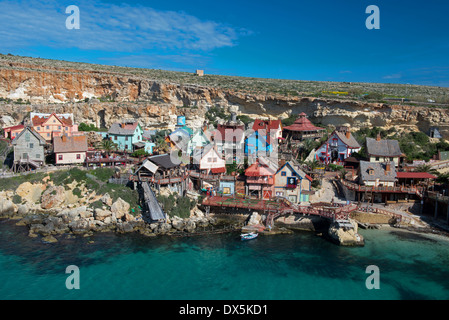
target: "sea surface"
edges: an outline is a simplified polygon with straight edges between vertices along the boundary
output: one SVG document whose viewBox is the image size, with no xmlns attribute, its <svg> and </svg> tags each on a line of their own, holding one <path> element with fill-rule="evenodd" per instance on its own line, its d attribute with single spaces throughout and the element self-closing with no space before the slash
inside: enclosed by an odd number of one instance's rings
<svg viewBox="0 0 449 320">
<path fill-rule="evenodd" d="M 340 247 L 310 232 L 300 232 L 290 235 L 260 236 L 256 239 L 244 242 L 240 241 L 238 233 L 180 238 L 161 237 L 146 238 L 137 234 L 120 235 L 108 233 L 98 233 L 93 236 L 69 238 L 65 235 L 59 237 L 59 242 L 53 244 L 43 243 L 41 238 L 28 238 L 26 227 L 19 227 L 8 221 L 0 221 L 0 299 L 129 299 L 188 300 L 268 300 L 349 299 L 449 299 L 449 239 L 441 236 L 416 234 L 397 230 L 360 230 L 366 240 L 365 247 Z M 66 281 L 73 274 L 65 272 L 69 264 L 79 267 L 79 289 L 67 290 Z M 366 280 L 371 274 L 365 269 L 371 265 L 377 266 L 379 270 L 379 289 L 367 289 Z"/>
</svg>

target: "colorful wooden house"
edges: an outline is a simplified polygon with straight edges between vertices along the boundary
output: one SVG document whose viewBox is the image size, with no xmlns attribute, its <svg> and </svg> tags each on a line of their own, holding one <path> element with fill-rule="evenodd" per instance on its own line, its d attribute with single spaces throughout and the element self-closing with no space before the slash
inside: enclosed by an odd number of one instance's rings
<svg viewBox="0 0 449 320">
<path fill-rule="evenodd" d="M 258 133 L 258 135 L 264 138 L 268 145 L 272 146 L 279 142 L 277 141 L 282 138 L 282 124 L 281 120 L 266 120 L 256 119 L 252 127 L 253 131 Z"/>
<path fill-rule="evenodd" d="M 382 162 L 393 161 L 396 167 L 399 165 L 402 154 L 398 141 L 396 140 L 381 139 L 379 134 L 376 139 L 370 138 L 366 138 L 366 149 L 370 162 Z"/>
<path fill-rule="evenodd" d="M 277 167 L 273 166 L 269 160 L 261 157 L 257 159 L 258 160 L 245 170 L 246 182 L 246 195 L 260 199 L 268 200 L 274 196 L 275 176 Z"/>
<path fill-rule="evenodd" d="M 143 130 L 139 123 L 135 121 L 127 121 L 120 123 L 114 123 L 108 131 L 107 136 L 113 142 L 117 145 L 117 149 L 121 151 L 133 152 L 135 148 L 134 149 L 134 144 L 143 141 Z"/>
<path fill-rule="evenodd" d="M 22 171 L 26 171 L 38 168 L 42 166 L 45 162 L 45 152 L 44 148 L 47 143 L 44 138 L 31 127 L 26 127 L 22 132 L 18 134 L 12 142 L 14 149 L 14 158 L 13 169 L 15 172 Z"/>
<path fill-rule="evenodd" d="M 199 129 L 191 136 L 187 143 L 186 147 L 182 146 L 188 155 L 193 156 L 193 155 L 196 151 L 194 150 L 200 149 L 200 150 L 204 148 L 208 145 L 210 144 L 210 140 L 202 129 Z"/>
<path fill-rule="evenodd" d="M 339 130 L 336 130 L 331 134 L 326 142 L 319 147 L 316 151 L 316 159 L 321 162 L 327 164 L 334 163 L 343 165 L 345 159 L 351 157 L 353 153 L 358 152 L 362 149 L 360 145 L 351 133 L 348 128 L 343 128 Z"/>
<path fill-rule="evenodd" d="M 275 176 L 275 196 L 282 197 L 286 198 L 293 203 L 305 202 L 309 202 L 309 195 L 313 193 L 311 187 L 312 178 L 306 174 L 300 169 L 296 167 L 290 162 L 286 162 L 277 172 Z"/>
<path fill-rule="evenodd" d="M 251 134 L 247 139 L 246 137 L 245 146 L 245 153 L 248 157 L 253 155 L 255 156 L 259 155 L 264 156 L 270 155 L 269 154 L 271 150 L 271 145 L 267 142 L 266 138 L 267 137 L 259 132 L 261 131 L 256 131 Z"/>
<path fill-rule="evenodd" d="M 301 141 L 307 139 L 318 139 L 322 137 L 326 131 L 324 128 L 317 127 L 311 123 L 311 122 L 307 117 L 306 113 L 300 113 L 296 121 L 291 125 L 283 128 L 283 137 L 289 141 L 294 142 Z"/>
<path fill-rule="evenodd" d="M 64 136 L 55 137 L 53 141 L 54 150 L 53 151 L 55 155 L 55 163 L 58 165 L 78 164 L 82 164 L 86 161 L 87 153 L 88 149 L 87 136 L 82 135 L 78 136 L 70 136 L 62 135 Z"/>
<path fill-rule="evenodd" d="M 73 114 L 58 114 L 54 113 L 50 114 L 36 113 L 31 113 L 30 116 L 31 124 L 35 131 L 39 133 L 47 142 L 51 142 L 54 137 L 63 135 L 70 136 L 78 134 L 78 125 L 74 123 Z"/>
<path fill-rule="evenodd" d="M 222 154 L 227 163 L 237 162 L 235 163 L 243 163 L 244 154 L 245 148 L 245 127 L 244 123 L 236 119 L 236 115 L 233 113 L 231 120 L 227 121 L 221 121 L 217 124 L 217 128 L 213 135 L 214 142 L 217 147 L 217 151 Z"/>
<path fill-rule="evenodd" d="M 13 140 L 14 139 L 25 129 L 25 125 L 21 124 L 19 125 L 8 127 L 3 128 L 4 136 L 7 139 Z"/>
</svg>

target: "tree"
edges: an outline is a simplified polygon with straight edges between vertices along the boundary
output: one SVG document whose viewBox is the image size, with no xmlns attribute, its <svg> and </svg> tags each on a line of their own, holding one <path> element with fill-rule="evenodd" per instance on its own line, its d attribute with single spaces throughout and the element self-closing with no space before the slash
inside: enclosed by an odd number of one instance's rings
<svg viewBox="0 0 449 320">
<path fill-rule="evenodd" d="M 118 147 L 117 144 L 116 144 L 109 139 L 103 139 L 101 143 L 101 147 L 107 154 L 109 157 L 109 153 L 114 150 L 117 150 Z"/>
</svg>

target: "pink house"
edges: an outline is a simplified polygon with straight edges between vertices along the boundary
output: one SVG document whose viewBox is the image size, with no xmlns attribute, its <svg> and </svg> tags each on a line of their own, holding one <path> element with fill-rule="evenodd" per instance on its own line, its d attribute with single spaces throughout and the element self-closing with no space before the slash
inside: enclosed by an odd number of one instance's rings
<svg viewBox="0 0 449 320">
<path fill-rule="evenodd" d="M 33 127 L 35 131 L 39 133 L 46 141 L 52 141 L 54 137 L 65 135 L 69 137 L 73 135 L 78 132 L 78 125 L 73 123 L 72 118 L 64 115 L 58 115 L 53 113 L 49 115 L 47 114 L 32 114 L 31 121 Z"/>
</svg>

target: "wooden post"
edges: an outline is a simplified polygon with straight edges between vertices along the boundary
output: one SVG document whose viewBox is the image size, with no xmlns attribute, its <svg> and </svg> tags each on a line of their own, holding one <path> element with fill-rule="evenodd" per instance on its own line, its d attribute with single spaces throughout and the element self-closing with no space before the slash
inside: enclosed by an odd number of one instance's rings
<svg viewBox="0 0 449 320">
<path fill-rule="evenodd" d="M 438 213 L 437 208 L 438 210 L 438 193 L 436 193 L 435 207 L 434 218 L 435 219 L 437 219 Z"/>
<path fill-rule="evenodd" d="M 449 226 L 449 198 L 448 196 L 447 210 L 447 223 Z"/>
</svg>

